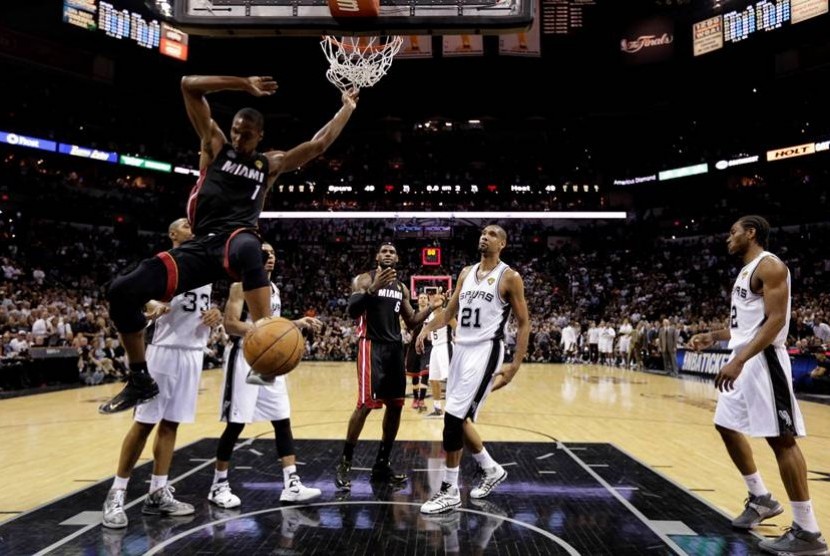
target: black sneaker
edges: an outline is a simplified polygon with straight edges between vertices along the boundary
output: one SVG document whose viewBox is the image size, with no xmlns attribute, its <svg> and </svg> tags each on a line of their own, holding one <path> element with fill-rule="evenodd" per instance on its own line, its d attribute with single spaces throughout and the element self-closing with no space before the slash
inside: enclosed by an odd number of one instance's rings
<svg viewBox="0 0 830 556">
<path fill-rule="evenodd" d="M 337 465 L 335 479 L 335 485 L 338 490 L 351 490 L 351 482 L 349 476 L 351 469 L 351 462 L 347 460 L 345 456 L 343 456 Z"/>
<path fill-rule="evenodd" d="M 406 474 L 399 474 L 395 472 L 387 461 L 377 461 L 372 468 L 371 477 L 371 481 L 385 481 L 392 485 L 404 483 L 407 479 Z"/>
<path fill-rule="evenodd" d="M 131 373 L 127 383 L 123 389 L 117 395 L 107 402 L 98 407 L 99 413 L 106 414 L 111 414 L 128 410 L 139 404 L 150 400 L 157 396 L 159 392 L 158 386 L 151 376 L 147 373 Z"/>
</svg>

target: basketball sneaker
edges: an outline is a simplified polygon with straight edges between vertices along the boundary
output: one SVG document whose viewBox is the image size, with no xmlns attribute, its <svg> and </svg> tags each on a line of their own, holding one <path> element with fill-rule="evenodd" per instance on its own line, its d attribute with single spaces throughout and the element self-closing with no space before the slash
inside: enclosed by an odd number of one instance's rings
<svg viewBox="0 0 830 556">
<path fill-rule="evenodd" d="M 245 380 L 247 384 L 255 385 L 260 386 L 266 386 L 273 385 L 275 381 L 276 376 L 271 377 L 270 380 L 265 379 L 263 376 L 257 373 L 252 370 L 250 370 L 247 375 Z"/>
<path fill-rule="evenodd" d="M 321 522 L 318 509 L 314 508 L 287 507 L 282 510 L 282 516 L 281 533 L 283 537 L 293 538 L 298 530 L 301 526 L 310 527 L 318 527 Z"/>
<path fill-rule="evenodd" d="M 439 490 L 432 497 L 420 507 L 420 512 L 424 514 L 438 514 L 448 512 L 460 507 L 461 503 L 460 494 L 459 490 L 457 486 L 452 486 L 446 482 L 442 482 Z"/>
<path fill-rule="evenodd" d="M 493 489 L 506 479 L 507 473 L 502 466 L 497 464 L 492 468 L 484 470 L 482 478 L 478 486 L 470 490 L 470 497 L 476 499 L 484 498 L 490 494 Z"/>
<path fill-rule="evenodd" d="M 123 554 L 123 542 L 127 532 L 126 528 L 113 529 L 104 527 L 102 530 L 102 541 L 104 549 L 104 554 L 111 555 L 118 555 Z"/>
<path fill-rule="evenodd" d="M 285 488 L 283 490 L 280 496 L 280 502 L 303 502 L 317 497 L 321 495 L 321 490 L 316 488 L 307 487 L 302 484 L 298 475 L 292 474 L 289 478 L 289 485 Z"/>
<path fill-rule="evenodd" d="M 171 485 L 167 485 L 151 493 L 145 498 L 142 509 L 142 513 L 148 515 L 179 516 L 187 516 L 195 513 L 195 509 L 192 505 L 176 500 L 173 496 L 175 490 Z"/>
<path fill-rule="evenodd" d="M 781 555 L 795 556 L 808 555 L 824 555 L 828 554 L 828 546 L 820 532 L 809 532 L 804 530 L 797 524 L 793 522 L 791 527 L 781 536 L 775 539 L 765 539 L 759 543 L 759 548 L 764 552 Z"/>
<path fill-rule="evenodd" d="M 111 489 L 108 494 L 103 506 L 103 514 L 102 525 L 107 528 L 118 529 L 127 527 L 128 521 L 124 508 L 126 493 L 125 489 Z"/>
<path fill-rule="evenodd" d="M 373 466 L 370 477 L 372 481 L 385 481 L 391 484 L 399 484 L 404 483 L 407 479 L 407 475 L 396 473 L 392 468 L 388 461 L 384 460 L 377 460 Z"/>
<path fill-rule="evenodd" d="M 741 529 L 750 529 L 754 527 L 764 520 L 781 514 L 784 510 L 783 506 L 773 498 L 771 492 L 761 496 L 755 496 L 751 494 L 745 501 L 745 507 L 742 513 L 732 521 L 732 526 Z"/>
<path fill-rule="evenodd" d="M 458 512 L 443 512 L 445 513 L 431 514 L 427 514 L 421 515 L 425 522 L 430 523 L 439 527 L 444 535 L 451 534 L 459 530 L 461 522 L 461 514 Z"/>
<path fill-rule="evenodd" d="M 231 488 L 228 481 L 222 481 L 212 485 L 208 496 L 208 500 L 215 505 L 226 509 L 235 508 L 241 505 L 241 499 L 236 495 L 232 493 Z"/>
<path fill-rule="evenodd" d="M 351 490 L 351 482 L 349 476 L 351 469 L 351 461 L 347 460 L 345 456 L 343 456 L 337 466 L 335 478 L 335 485 L 338 490 Z"/>
<path fill-rule="evenodd" d="M 432 412 L 426 415 L 427 418 L 431 418 L 435 417 L 435 418 L 439 417 L 443 417 L 444 414 L 442 409 L 436 408 L 434 408 Z"/>
<path fill-rule="evenodd" d="M 159 392 L 158 386 L 151 376 L 147 373 L 130 373 L 127 383 L 122 390 L 117 395 L 107 402 L 99 406 L 99 413 L 106 414 L 112 414 L 130 409 L 141 403 L 147 402 L 157 396 Z"/>
</svg>

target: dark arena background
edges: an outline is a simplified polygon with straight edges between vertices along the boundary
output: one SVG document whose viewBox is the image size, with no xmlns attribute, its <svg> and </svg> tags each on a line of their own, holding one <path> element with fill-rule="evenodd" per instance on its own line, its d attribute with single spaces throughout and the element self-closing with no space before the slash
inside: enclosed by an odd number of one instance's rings
<svg viewBox="0 0 830 556">
<path fill-rule="evenodd" d="M 705 555 L 761 554 L 762 542 L 830 528 L 830 14 L 827 0 L 490 0 L 382 2 L 377 18 L 332 18 L 323 0 L 41 0 L 0 2 L 0 554 Z M 288 150 L 314 136 L 342 106 L 341 94 L 325 77 L 330 65 L 320 46 L 321 35 L 403 35 L 403 43 L 386 74 L 375 86 L 361 88 L 356 107 L 339 138 L 298 170 L 282 172 L 265 199 L 258 234 L 273 246 L 282 317 L 320 319 L 321 329 L 305 331 L 302 363 L 287 376 L 297 475 L 322 493 L 299 502 L 280 501 L 288 480 L 275 450 L 275 429 L 267 419 L 247 425 L 235 445 L 228 480 L 242 504 L 228 508 L 209 501 L 219 443 L 224 370 L 236 350 L 223 324 L 213 327 L 203 351 L 194 422 L 180 425 L 165 488 L 153 474 L 155 431 L 138 457 L 121 504 L 129 524 L 103 526 L 104 501 L 110 501 L 122 449 L 134 428 L 132 411 L 102 415 L 97 407 L 117 394 L 128 380 L 129 364 L 106 297 L 112 280 L 169 247 L 168 225 L 183 216 L 200 174 L 200 141 L 184 110 L 182 76 L 272 76 L 279 88 L 273 94 L 255 98 L 243 90 L 206 95 L 212 117 L 228 137 L 239 108 L 253 107 L 265 116 L 259 151 Z M 381 448 L 384 409 L 370 413 L 351 459 L 351 489 L 334 483 L 365 366 L 359 324 L 347 312 L 354 277 L 375 269 L 379 245 L 393 241 L 398 254 L 397 273 L 418 312 L 417 294 L 457 289 L 460 271 L 479 262 L 481 230 L 498 223 L 507 232 L 501 259 L 522 277 L 530 321 L 527 355 L 511 383 L 488 397 L 474 425 L 507 478 L 483 499 L 470 495 L 489 472 L 465 449 L 458 479 L 461 507 L 435 515 L 419 511 L 445 480 L 443 384 L 418 397 L 408 378 L 401 422 L 388 462 L 406 482 L 377 481 L 371 469 Z M 785 345 L 793 375 L 778 383 L 788 403 L 799 404 L 808 435 L 799 441 L 807 480 L 779 472 L 779 459 L 763 437 L 748 438 L 764 486 L 784 508 L 751 529 L 734 527 L 732 521 L 760 499 L 747 496 L 751 479 L 742 478 L 713 422 L 719 394 L 714 380 L 732 354 L 724 340 L 702 351 L 691 349 L 693 335 L 734 327 L 733 284 L 745 263 L 728 251 L 727 236 L 736 220 L 754 214 L 770 221 L 769 248 L 789 269 L 791 303 Z M 162 489 L 193 509 L 183 515 L 147 511 Z M 225 311 L 232 278 L 216 281 L 203 309 Z M 791 506 L 784 480 L 809 489 L 812 513 Z M 502 338 L 510 362 L 520 333 L 512 318 Z M 775 554 L 825 554 L 821 541 Z M 418 334 L 403 326 L 402 342 L 411 343 Z M 785 394 L 790 379 L 797 403 Z"/>
</svg>

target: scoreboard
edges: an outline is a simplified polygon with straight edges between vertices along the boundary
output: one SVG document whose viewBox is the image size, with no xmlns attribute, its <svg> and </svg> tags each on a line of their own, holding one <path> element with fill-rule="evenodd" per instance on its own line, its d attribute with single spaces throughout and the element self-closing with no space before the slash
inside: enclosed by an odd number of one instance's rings
<svg viewBox="0 0 830 556">
<path fill-rule="evenodd" d="M 162 54 L 184 61 L 187 60 L 188 35 L 167 24 L 154 19 L 147 18 L 142 14 L 126 9 L 122 9 L 110 2 L 102 0 L 64 0 L 63 11 L 63 19 L 68 24 L 88 30 L 104 32 L 107 36 L 121 40 L 126 40 L 146 49 L 157 50 Z"/>
<path fill-rule="evenodd" d="M 761 32 L 768 32 L 828 14 L 828 0 L 755 0 L 740 8 L 731 9 L 720 14 L 693 23 L 693 47 L 695 56 L 721 49 L 726 45 L 746 40 Z"/>
</svg>

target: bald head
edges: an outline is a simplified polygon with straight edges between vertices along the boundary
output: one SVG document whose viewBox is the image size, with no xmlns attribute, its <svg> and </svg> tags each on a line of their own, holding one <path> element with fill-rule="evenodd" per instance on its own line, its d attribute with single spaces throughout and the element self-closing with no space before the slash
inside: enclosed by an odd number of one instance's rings
<svg viewBox="0 0 830 556">
<path fill-rule="evenodd" d="M 507 241 L 507 235 L 504 229 L 498 225 L 492 224 L 487 226 L 482 230 L 479 242 L 479 252 L 483 255 L 488 256 L 493 255 L 497 255 L 506 247 Z"/>
<path fill-rule="evenodd" d="M 194 237 L 189 221 L 185 218 L 180 218 L 171 223 L 168 229 L 168 235 L 174 247 L 178 247 L 183 243 L 190 240 Z"/>
</svg>

